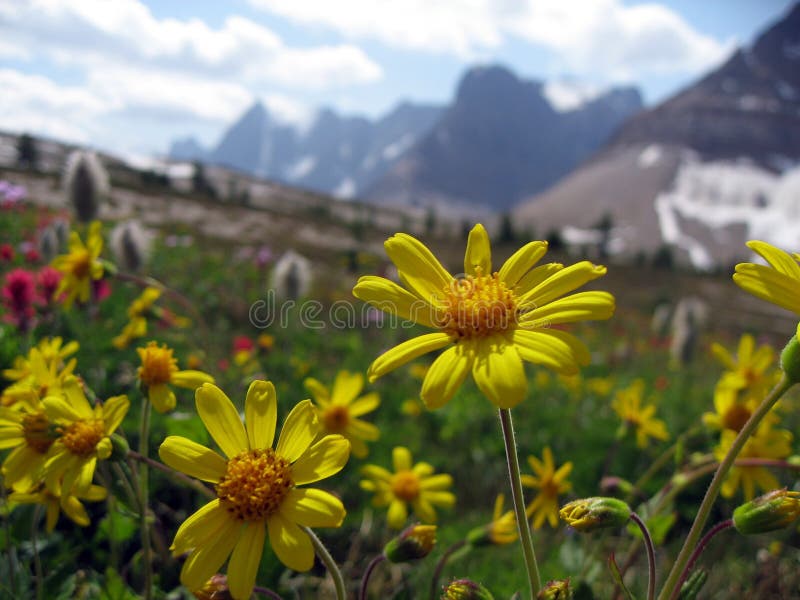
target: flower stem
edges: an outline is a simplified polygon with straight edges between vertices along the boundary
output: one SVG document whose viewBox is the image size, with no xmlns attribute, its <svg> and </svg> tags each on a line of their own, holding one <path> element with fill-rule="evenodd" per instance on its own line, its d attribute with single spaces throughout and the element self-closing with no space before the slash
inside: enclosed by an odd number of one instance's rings
<svg viewBox="0 0 800 600">
<path fill-rule="evenodd" d="M 139 466 L 140 520 L 142 552 L 144 575 L 144 600 L 152 600 L 152 569 L 150 541 L 150 532 L 147 519 L 148 507 L 148 466 L 146 462 L 141 462 Z M 148 455 L 149 424 L 151 411 L 151 404 L 147 398 L 143 403 L 140 426 L 139 452 L 143 457 Z"/>
<path fill-rule="evenodd" d="M 38 533 L 38 524 L 41 514 L 42 505 L 37 505 L 32 518 L 31 529 L 31 541 L 33 553 L 36 583 L 35 588 L 36 592 L 36 600 L 43 600 L 43 587 L 44 579 L 37 541 Z"/>
<path fill-rule="evenodd" d="M 429 596 L 430 600 L 435 600 L 438 589 L 438 584 L 443 570 L 448 560 L 454 553 L 462 548 L 467 544 L 467 540 L 460 540 L 447 548 L 442 556 L 437 563 L 432 578 Z"/>
<path fill-rule="evenodd" d="M 374 569 L 382 562 L 386 559 L 385 555 L 381 553 L 373 558 L 368 565 L 363 576 L 360 587 L 359 600 L 367 600 L 368 583 Z"/>
<path fill-rule="evenodd" d="M 630 518 L 636 523 L 642 532 L 644 538 L 647 551 L 648 563 L 648 591 L 647 600 L 654 600 L 655 596 L 656 572 L 656 564 L 654 547 L 652 537 L 645 523 L 635 512 L 631 512 Z"/>
<path fill-rule="evenodd" d="M 196 491 L 209 498 L 216 498 L 215 493 L 202 483 L 175 470 L 157 461 L 133 451 L 129 451 L 128 456 L 132 459 L 144 463 L 165 473 L 174 478 L 179 480 Z"/>
<path fill-rule="evenodd" d="M 794 384 L 784 376 L 752 414 L 738 434 L 718 468 L 711 482 L 693 523 L 691 529 L 659 595 L 659 600 L 664 600 L 671 598 L 677 587 L 680 576 L 686 566 L 692 552 L 698 542 L 723 482 L 740 451 L 762 420 L 788 389 Z"/>
<path fill-rule="evenodd" d="M 541 587 L 541 580 L 536 559 L 530 528 L 525 510 L 525 505 L 517 450 L 510 409 L 499 409 L 499 413 L 504 441 L 509 474 L 510 484 L 516 519 L 531 592 L 531 599 L 535 598 Z"/>
<path fill-rule="evenodd" d="M 16 548 L 11 539 L 11 534 L 9 522 L 10 519 L 8 513 L 2 517 L 5 537 L 5 544 L 8 555 L 8 566 L 9 588 L 13 594 L 17 594 L 16 583 L 16 570 L 18 567 L 18 563 L 16 555 Z M 0 500 L 2 500 L 2 505 L 8 507 L 8 502 L 5 482 L 4 478 L 0 478 Z"/>
<path fill-rule="evenodd" d="M 282 600 L 281 596 L 272 590 L 268 588 L 258 586 L 254 586 L 253 591 L 255 593 L 263 595 L 274 600 Z"/>
<path fill-rule="evenodd" d="M 315 551 L 320 559 L 325 565 L 333 580 L 336 592 L 337 600 L 346 600 L 346 590 L 344 581 L 341 572 L 330 554 L 322 542 L 310 528 L 302 525 L 301 528 L 310 538 L 314 547 Z"/>
<path fill-rule="evenodd" d="M 677 598 L 678 595 L 684 582 L 693 568 L 697 560 L 711 539 L 718 533 L 733 526 L 733 519 L 728 519 L 719 523 L 710 529 L 702 538 L 693 552 L 688 562 L 679 579 L 671 598 Z"/>
</svg>

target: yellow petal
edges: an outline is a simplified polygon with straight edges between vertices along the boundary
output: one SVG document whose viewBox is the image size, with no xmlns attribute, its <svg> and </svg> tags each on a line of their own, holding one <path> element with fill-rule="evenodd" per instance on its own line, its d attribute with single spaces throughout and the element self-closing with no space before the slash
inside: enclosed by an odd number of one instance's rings
<svg viewBox="0 0 800 600">
<path fill-rule="evenodd" d="M 607 270 L 605 266 L 595 265 L 588 261 L 582 261 L 560 270 L 520 297 L 518 303 L 520 307 L 534 308 L 541 307 L 555 299 L 568 293 L 605 274 Z"/>
<path fill-rule="evenodd" d="M 276 449 L 277 453 L 290 462 L 296 461 L 310 446 L 320 429 L 317 414 L 310 400 L 304 400 L 299 403 L 291 410 L 284 423 Z"/>
<path fill-rule="evenodd" d="M 226 455 L 230 458 L 248 449 L 248 441 L 244 427 L 234 406 L 228 397 L 215 385 L 206 383 L 196 391 L 196 403 L 198 414 L 212 437 Z"/>
<path fill-rule="evenodd" d="M 464 343 L 459 343 L 443 352 L 431 365 L 424 379 L 421 391 L 421 398 L 428 409 L 437 409 L 449 401 L 460 387 L 473 365 L 473 350 L 471 345 Z"/>
<path fill-rule="evenodd" d="M 200 508 L 186 519 L 181 525 L 175 535 L 174 541 L 170 549 L 175 557 L 193 548 L 198 548 L 210 542 L 210 537 L 233 519 L 221 503 L 219 499 L 215 499 Z"/>
<path fill-rule="evenodd" d="M 746 263 L 737 265 L 733 278 L 734 282 L 740 287 L 751 294 L 762 299 L 775 304 L 800 315 L 800 282 L 766 266 Z"/>
<path fill-rule="evenodd" d="M 60 503 L 62 509 L 72 521 L 84 528 L 90 524 L 90 520 L 84 507 L 78 499 L 75 496 L 70 495 L 66 496 L 62 496 Z"/>
<path fill-rule="evenodd" d="M 373 424 L 354 417 L 349 423 L 346 430 L 348 434 L 352 434 L 352 437 L 367 441 L 376 441 L 380 436 L 380 430 Z"/>
<path fill-rule="evenodd" d="M 289 521 L 278 512 L 270 516 L 267 521 L 270 543 L 277 556 L 282 563 L 293 570 L 302 572 L 307 571 L 314 565 L 314 549 L 309 537 L 298 525 Z"/>
<path fill-rule="evenodd" d="M 130 403 L 126 395 L 112 397 L 107 399 L 103 405 L 103 410 L 104 432 L 108 435 L 114 432 L 119 426 L 128 412 Z"/>
<path fill-rule="evenodd" d="M 240 536 L 241 523 L 228 518 L 223 526 L 209 537 L 204 544 L 195 548 L 184 563 L 180 576 L 181 583 L 190 590 L 199 589 L 216 573 L 228 557 L 237 543 Z"/>
<path fill-rule="evenodd" d="M 555 274 L 564 269 L 563 263 L 548 263 L 532 269 L 521 278 L 516 287 L 516 292 L 519 298 Z"/>
<path fill-rule="evenodd" d="M 436 303 L 436 299 L 441 296 L 445 287 L 451 282 L 453 278 L 433 255 L 427 247 L 414 237 L 403 233 L 398 233 L 387 240 L 384 244 L 387 254 L 397 268 L 402 281 L 418 298 L 431 303 Z"/>
<path fill-rule="evenodd" d="M 775 269 L 779 272 L 793 279 L 800 281 L 800 265 L 793 259 L 791 255 L 776 247 L 762 241 L 753 240 L 747 243 L 748 247 L 760 255 Z"/>
<path fill-rule="evenodd" d="M 387 522 L 390 528 L 398 530 L 403 528 L 408 516 L 406 504 L 402 500 L 394 499 L 390 503 L 387 515 Z"/>
<path fill-rule="evenodd" d="M 360 373 L 353 373 L 343 370 L 338 373 L 333 385 L 331 396 L 331 402 L 335 404 L 348 405 L 352 403 L 364 387 L 364 376 Z"/>
<path fill-rule="evenodd" d="M 503 341 L 486 339 L 477 345 L 476 355 L 473 365 L 472 371 L 475 381 L 479 388 L 488 399 L 499 408 L 512 408 L 523 400 L 527 392 L 527 382 L 522 361 L 515 347 Z"/>
<path fill-rule="evenodd" d="M 204 446 L 186 438 L 178 436 L 168 436 L 159 448 L 159 456 L 164 463 L 174 469 L 203 481 L 215 483 L 226 473 L 227 461 L 221 456 L 212 450 Z"/>
<path fill-rule="evenodd" d="M 437 519 L 437 515 L 434 508 L 427 498 L 420 496 L 412 501 L 412 507 L 416 515 L 422 523 L 436 523 Z"/>
<path fill-rule="evenodd" d="M 481 223 L 475 225 L 469 234 L 467 244 L 464 261 L 464 273 L 468 275 L 477 275 L 479 270 L 481 275 L 488 275 L 492 274 L 491 252 L 490 241 L 487 232 Z"/>
<path fill-rule="evenodd" d="M 554 329 L 530 331 L 519 329 L 514 331 L 512 338 L 520 357 L 526 361 L 544 365 L 560 373 L 570 375 L 578 372 L 578 366 L 582 364 L 588 364 L 590 357 L 588 350 L 585 345 L 572 335 L 566 332 Z"/>
<path fill-rule="evenodd" d="M 294 488 L 289 493 L 280 506 L 280 512 L 287 519 L 300 525 L 313 528 L 320 527 L 338 527 L 342 524 L 346 511 L 341 501 L 331 494 L 322 490 L 312 488 L 308 489 Z"/>
<path fill-rule="evenodd" d="M 449 508 L 453 506 L 456 502 L 456 497 L 452 492 L 440 490 L 426 490 L 420 496 L 433 505 Z"/>
<path fill-rule="evenodd" d="M 45 463 L 45 456 L 24 445 L 18 447 L 9 453 L 2 465 L 2 472 L 5 479 L 5 483 L 12 486 L 15 491 L 26 491 L 32 487 L 39 476 Z"/>
<path fill-rule="evenodd" d="M 378 394 L 374 392 L 371 392 L 359 398 L 352 403 L 350 407 L 350 415 L 354 417 L 358 417 L 373 411 L 380 405 L 380 398 Z"/>
<path fill-rule="evenodd" d="M 350 444 L 342 435 L 327 435 L 311 447 L 292 464 L 292 477 L 296 485 L 302 485 L 312 483 L 331 476 L 339 472 L 344 466 L 349 458 Z"/>
<path fill-rule="evenodd" d="M 548 245 L 546 241 L 534 241 L 528 243 L 514 253 L 503 265 L 498 273 L 500 280 L 504 282 L 509 289 L 514 288 L 520 281 L 535 265 L 544 255 L 547 251 Z"/>
<path fill-rule="evenodd" d="M 266 534 L 266 528 L 263 522 L 248 522 L 245 526 L 240 538 L 231 555 L 227 571 L 227 581 L 231 595 L 235 598 L 250 598 L 255 582 L 262 555 Z"/>
<path fill-rule="evenodd" d="M 203 372 L 195 370 L 184 370 L 173 372 L 170 377 L 170 383 L 177 386 L 190 389 L 195 389 L 201 386 L 205 383 L 209 383 L 213 384 L 215 381 L 213 376 Z"/>
<path fill-rule="evenodd" d="M 721 363 L 723 367 L 729 370 L 734 370 L 736 367 L 736 362 L 728 350 L 724 346 L 714 341 L 711 346 L 711 352 L 717 359 Z"/>
<path fill-rule="evenodd" d="M 248 389 L 245 404 L 245 420 L 249 444 L 251 449 L 272 448 L 277 422 L 277 398 L 274 386 L 270 381 L 252 381 Z"/>
<path fill-rule="evenodd" d="M 589 320 L 603 320 L 608 319 L 613 315 L 615 308 L 615 299 L 610 293 L 599 291 L 589 291 L 570 295 L 524 313 L 519 319 L 520 327 L 547 327 L 554 325 Z"/>
<path fill-rule="evenodd" d="M 397 284 L 383 277 L 371 276 L 361 276 L 353 290 L 353 295 L 357 298 L 384 312 L 432 328 L 436 327 L 433 321 L 434 310 L 428 301 L 421 299 Z"/>
<path fill-rule="evenodd" d="M 158 413 L 163 414 L 172 411 L 176 405 L 176 398 L 174 393 L 168 385 L 162 383 L 160 384 L 155 384 L 148 387 L 148 398 L 152 404 L 153 407 Z"/>
<path fill-rule="evenodd" d="M 408 448 L 402 446 L 398 446 L 393 449 L 392 455 L 393 461 L 393 468 L 395 472 L 406 471 L 412 469 L 412 456 Z"/>
<path fill-rule="evenodd" d="M 361 467 L 360 471 L 363 476 L 384 482 L 390 482 L 392 475 L 386 468 L 377 465 L 369 464 Z"/>
<path fill-rule="evenodd" d="M 42 400 L 42 404 L 48 417 L 52 421 L 64 421 L 71 422 L 80 421 L 86 418 L 86 415 L 79 412 L 71 405 L 67 399 L 61 396 L 48 396 Z"/>
<path fill-rule="evenodd" d="M 440 349 L 452 342 L 450 334 L 437 332 L 416 337 L 402 343 L 387 351 L 376 359 L 369 368 L 368 375 L 370 382 L 424 354 Z"/>
<path fill-rule="evenodd" d="M 740 339 L 737 351 L 738 363 L 746 363 L 750 361 L 755 347 L 755 341 L 752 335 L 744 334 Z"/>
<path fill-rule="evenodd" d="M 325 385 L 315 378 L 309 377 L 304 380 L 304 386 L 312 395 L 315 401 L 323 407 L 330 402 L 330 394 L 328 389 Z"/>
<path fill-rule="evenodd" d="M 453 483 L 452 475 L 447 474 L 436 474 L 424 478 L 420 483 L 420 489 L 425 490 L 444 490 L 452 487 Z"/>
</svg>

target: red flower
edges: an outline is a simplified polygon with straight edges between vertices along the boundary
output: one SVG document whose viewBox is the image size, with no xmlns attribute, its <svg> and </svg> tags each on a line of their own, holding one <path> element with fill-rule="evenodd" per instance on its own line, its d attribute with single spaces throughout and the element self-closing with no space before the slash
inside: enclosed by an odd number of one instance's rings
<svg viewBox="0 0 800 600">
<path fill-rule="evenodd" d="M 36 248 L 32 247 L 25 252 L 25 260 L 29 263 L 37 263 L 41 261 L 41 255 Z"/>
<path fill-rule="evenodd" d="M 255 348 L 255 343 L 248 337 L 243 335 L 239 335 L 234 337 L 233 342 L 233 346 L 234 354 L 243 351 L 252 352 Z"/>
<path fill-rule="evenodd" d="M 53 297 L 62 277 L 61 272 L 49 266 L 45 266 L 38 272 L 37 281 L 40 294 L 43 300 L 44 304 L 48 304 L 54 299 Z"/>
<path fill-rule="evenodd" d="M 4 243 L 0 245 L 0 259 L 4 262 L 9 262 L 13 260 L 15 255 L 13 247 L 9 243 Z"/>
<path fill-rule="evenodd" d="M 30 320 L 34 315 L 33 303 L 35 295 L 35 283 L 33 274 L 23 269 L 15 269 L 7 273 L 1 295 L 3 303 L 10 313 L 8 316 L 9 320 L 22 330 L 26 330 L 30 324 Z"/>
</svg>

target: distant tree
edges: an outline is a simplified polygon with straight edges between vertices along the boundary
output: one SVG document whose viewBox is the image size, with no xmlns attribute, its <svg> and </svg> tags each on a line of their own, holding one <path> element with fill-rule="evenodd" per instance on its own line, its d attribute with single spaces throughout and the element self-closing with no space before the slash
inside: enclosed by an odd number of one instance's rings
<svg viewBox="0 0 800 600">
<path fill-rule="evenodd" d="M 461 235 L 464 240 L 467 240 L 472 226 L 469 220 L 465 219 L 461 221 Z"/>
<path fill-rule="evenodd" d="M 674 254 L 671 246 L 664 244 L 659 247 L 653 255 L 652 266 L 659 269 L 670 270 L 674 269 Z"/>
<path fill-rule="evenodd" d="M 213 197 L 216 197 L 216 191 L 209 181 L 205 173 L 205 169 L 203 163 L 196 161 L 193 164 L 192 189 L 195 193 Z"/>
<path fill-rule="evenodd" d="M 17 162 L 19 167 L 35 170 L 38 165 L 38 151 L 35 139 L 31 135 L 24 133 L 17 139 Z"/>
<path fill-rule="evenodd" d="M 516 240 L 516 236 L 513 225 L 511 215 L 507 212 L 502 215 L 501 219 L 499 237 L 499 243 L 512 243 Z"/>
<path fill-rule="evenodd" d="M 563 249 L 565 245 L 560 230 L 556 229 L 551 229 L 548 233 L 546 237 L 546 241 L 548 242 L 548 246 L 550 250 L 558 251 Z"/>
<path fill-rule="evenodd" d="M 609 253 L 609 248 L 611 236 L 611 232 L 613 228 L 613 216 L 608 212 L 606 211 L 594 227 L 600 232 L 600 240 L 598 244 L 598 252 L 601 259 L 607 258 Z"/>
<path fill-rule="evenodd" d="M 436 217 L 436 213 L 433 208 L 429 208 L 426 213 L 425 222 L 425 231 L 426 235 L 433 235 L 436 229 L 437 220 Z"/>
</svg>

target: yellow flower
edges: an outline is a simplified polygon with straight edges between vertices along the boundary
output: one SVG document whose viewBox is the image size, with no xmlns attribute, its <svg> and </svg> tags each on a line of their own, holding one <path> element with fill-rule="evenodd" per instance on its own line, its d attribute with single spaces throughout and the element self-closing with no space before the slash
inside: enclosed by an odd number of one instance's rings
<svg viewBox="0 0 800 600">
<path fill-rule="evenodd" d="M 724 373 L 720 381 L 721 385 L 738 390 L 761 385 L 770 386 L 774 383 L 773 379 L 767 376 L 768 371 L 775 361 L 775 354 L 771 346 L 765 345 L 755 348 L 755 341 L 752 335 L 745 334 L 740 339 L 736 356 L 732 355 L 725 347 L 718 343 L 713 343 L 711 348 L 712 352 L 725 369 Z"/>
<path fill-rule="evenodd" d="M 604 397 L 608 397 L 613 389 L 615 384 L 615 379 L 611 375 L 606 377 L 594 377 L 586 379 L 585 384 L 587 391 L 588 391 L 598 396 Z"/>
<path fill-rule="evenodd" d="M 349 456 L 349 442 L 340 435 L 330 435 L 313 444 L 320 429 L 311 400 L 305 400 L 296 405 L 287 417 L 276 447 L 272 448 L 277 422 L 277 400 L 273 383 L 255 380 L 248 389 L 244 411 L 246 428 L 230 399 L 216 386 L 206 383 L 195 392 L 198 413 L 206 428 L 226 457 L 191 440 L 176 436 L 167 437 L 159 449 L 160 459 L 172 468 L 214 485 L 218 497 L 201 508 L 186 520 L 177 531 L 171 549 L 175 556 L 191 551 L 181 571 L 181 582 L 189 589 L 200 589 L 230 555 L 227 573 L 231 596 L 240 600 L 250 598 L 268 531 L 271 546 L 282 563 L 296 571 L 308 571 L 314 564 L 314 550 L 310 538 L 300 527 L 339 527 L 346 513 L 341 501 L 331 494 L 318 489 L 297 487 L 332 476 L 342 469 Z"/>
<path fill-rule="evenodd" d="M 413 465 L 410 451 L 404 447 L 394 447 L 393 452 L 393 473 L 377 465 L 365 465 L 360 471 L 366 479 L 361 481 L 361 489 L 375 493 L 373 504 L 378 507 L 388 506 L 387 522 L 392 529 L 402 529 L 408 515 L 408 503 L 412 507 L 415 514 L 424 523 L 431 524 L 436 522 L 437 518 L 434 506 L 451 507 L 455 504 L 455 495 L 447 490 L 452 487 L 452 476 L 445 474 L 433 474 L 434 469 L 430 464 L 423 462 Z"/>
<path fill-rule="evenodd" d="M 707 412 L 702 415 L 702 419 L 705 425 L 715 430 L 729 430 L 739 433 L 763 399 L 763 394 L 751 392 L 747 390 L 740 391 L 735 388 L 723 384 L 719 382 L 715 388 L 714 395 L 714 404 L 715 412 Z M 774 409 L 767 414 L 759 427 L 769 426 L 777 424 L 779 417 Z"/>
<path fill-rule="evenodd" d="M 787 429 L 774 429 L 762 426 L 756 433 L 748 439 L 738 456 L 736 460 L 749 458 L 782 459 L 790 455 L 793 436 Z M 721 492 L 724 497 L 732 497 L 741 485 L 745 499 L 750 500 L 754 497 L 756 488 L 767 491 L 781 487 L 775 476 L 764 466 L 733 466 L 722 486 Z M 721 436 L 720 443 L 714 450 L 715 457 L 719 460 L 723 459 L 738 434 L 732 430 L 723 430 Z"/>
<path fill-rule="evenodd" d="M 126 348 L 133 340 L 143 337 L 147 334 L 147 315 L 151 311 L 154 304 L 162 294 L 160 289 L 152 287 L 146 287 L 140 295 L 131 304 L 128 309 L 127 314 L 129 320 L 119 335 L 112 339 L 112 343 L 115 348 L 122 349 Z"/>
<path fill-rule="evenodd" d="M 648 444 L 648 438 L 652 437 L 663 441 L 669 438 L 665 423 L 659 419 L 655 418 L 656 406 L 652 404 L 642 407 L 642 399 L 644 388 L 644 380 L 636 379 L 627 388 L 618 390 L 612 403 L 612 407 L 621 419 L 624 427 L 632 427 L 636 433 L 637 446 L 644 449 Z"/>
<path fill-rule="evenodd" d="M 257 344 L 259 348 L 265 351 L 270 351 L 274 346 L 275 341 L 274 336 L 265 333 L 258 336 L 257 340 Z"/>
<path fill-rule="evenodd" d="M 52 265 L 55 269 L 61 272 L 63 276 L 53 298 L 58 299 L 65 294 L 64 303 L 65 308 L 70 308 L 76 299 L 82 302 L 88 302 L 90 295 L 90 284 L 92 280 L 98 280 L 102 278 L 104 271 L 103 263 L 98 259 L 103 247 L 100 222 L 94 220 L 89 227 L 86 246 L 76 231 L 71 232 L 68 247 L 68 253 L 57 257 L 53 260 Z"/>
<path fill-rule="evenodd" d="M 11 504 L 41 504 L 45 506 L 46 512 L 46 531 L 52 532 L 58 520 L 61 509 L 74 522 L 83 527 L 90 525 L 90 520 L 81 500 L 94 501 L 103 501 L 107 495 L 107 490 L 101 486 L 92 485 L 84 492 L 62 494 L 60 488 L 52 491 L 44 487 L 38 491 L 25 493 L 15 492 L 9 495 L 8 499 Z"/>
<path fill-rule="evenodd" d="M 24 359 L 24 365 L 20 363 L 21 371 L 26 375 L 2 391 L 2 399 L 0 403 L 4 406 L 12 406 L 17 403 L 35 404 L 47 395 L 59 393 L 64 381 L 71 376 L 76 364 L 74 358 L 63 366 L 63 361 L 58 357 L 47 360 L 37 346 L 29 351 L 28 358 Z"/>
<path fill-rule="evenodd" d="M 358 418 L 376 409 L 381 402 L 377 393 L 373 392 L 359 397 L 364 385 L 363 374 L 340 371 L 335 379 L 332 390 L 314 378 L 307 378 L 303 384 L 312 395 L 317 405 L 317 412 L 325 433 L 343 435 L 350 443 L 353 454 L 359 458 L 364 458 L 369 453 L 365 441 L 376 441 L 379 437 L 379 429 L 374 425 Z"/>
<path fill-rule="evenodd" d="M 531 242 L 514 253 L 497 272 L 492 269 L 490 239 L 480 223 L 470 232 L 464 263 L 465 277 L 454 278 L 420 241 L 406 234 L 396 234 L 385 242 L 386 252 L 397 268 L 403 287 L 387 279 L 374 276 L 362 276 L 352 292 L 356 297 L 391 314 L 437 330 L 404 342 L 381 355 L 370 366 L 368 376 L 371 381 L 427 353 L 451 346 L 435 359 L 423 381 L 421 396 L 428 408 L 437 408 L 449 401 L 469 373 L 487 398 L 499 408 L 510 408 L 522 401 L 528 391 L 523 361 L 538 363 L 562 373 L 577 373 L 579 365 L 589 363 L 589 350 L 573 335 L 550 326 L 592 319 L 608 319 L 614 311 L 614 298 L 606 292 L 592 291 L 561 297 L 606 273 L 606 268 L 586 261 L 568 267 L 555 263 L 534 267 L 547 250 L 547 242 Z"/>
<path fill-rule="evenodd" d="M 173 350 L 164 345 L 159 347 L 156 342 L 152 341 L 144 348 L 136 348 L 142 362 L 137 373 L 141 383 L 147 390 L 148 399 L 159 413 L 163 413 L 173 410 L 176 404 L 176 397 L 168 384 L 191 389 L 195 389 L 206 383 L 214 383 L 214 378 L 210 375 L 200 371 L 188 370 L 178 371 L 177 361 L 173 356 Z"/>
<path fill-rule="evenodd" d="M 29 490 L 38 482 L 49 451 L 55 439 L 51 434 L 51 423 L 37 398 L 34 402 L 23 402 L 11 409 L 0 406 L 0 449 L 13 448 L 3 463 L 2 470 L 5 485 L 10 487 L 15 491 L 24 492 Z"/>
<path fill-rule="evenodd" d="M 741 263 L 736 265 L 733 277 L 734 282 L 750 294 L 779 306 L 800 315 L 800 254 L 790 254 L 763 241 L 748 241 L 747 246 L 766 260 L 770 266 L 761 265 L 750 263 Z M 800 323 L 797 325 L 797 335 L 800 339 Z"/>
<path fill-rule="evenodd" d="M 129 408 L 129 400 L 123 395 L 110 398 L 103 404 L 98 404 L 93 408 L 88 401 L 77 379 L 72 378 L 65 382 L 62 395 L 48 396 L 42 401 L 46 416 L 57 425 L 56 430 L 59 436 L 49 450 L 42 475 L 49 490 L 55 494 L 60 490 L 68 494 L 85 494 L 90 488 L 97 461 L 107 459 L 113 450 L 110 436 L 121 423 Z"/>
<path fill-rule="evenodd" d="M 544 448 L 542 460 L 532 456 L 528 457 L 529 464 L 535 475 L 522 474 L 522 482 L 524 486 L 539 490 L 537 497 L 526 507 L 526 515 L 533 518 L 532 524 L 535 529 L 539 529 L 546 519 L 552 527 L 558 527 L 559 509 L 558 496 L 569 491 L 572 486 L 567 479 L 573 467 L 571 462 L 566 463 L 556 470 L 550 446 Z"/>
<path fill-rule="evenodd" d="M 467 540 L 470 545 L 478 547 L 489 545 L 505 545 L 514 542 L 518 536 L 518 530 L 515 516 L 513 511 L 503 511 L 504 499 L 504 495 L 499 493 L 495 502 L 492 520 L 487 524 L 476 528 L 467 534 Z"/>
<path fill-rule="evenodd" d="M 412 397 L 414 398 L 409 398 L 402 402 L 401 407 L 401 412 L 407 416 L 414 418 L 419 417 L 422 412 L 423 406 L 417 397 Z"/>
<path fill-rule="evenodd" d="M 39 352 L 46 364 L 55 364 L 57 369 L 72 371 L 76 362 L 74 358 L 67 362 L 65 360 L 79 350 L 79 342 L 73 341 L 63 344 L 62 337 L 42 338 L 37 345 L 29 351 L 28 357 L 20 356 L 15 359 L 13 368 L 2 370 L 3 377 L 11 381 L 19 381 L 34 374 L 31 362 L 31 353 L 35 350 Z"/>
</svg>

